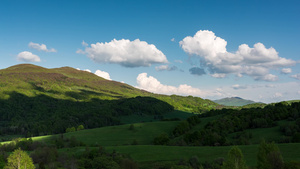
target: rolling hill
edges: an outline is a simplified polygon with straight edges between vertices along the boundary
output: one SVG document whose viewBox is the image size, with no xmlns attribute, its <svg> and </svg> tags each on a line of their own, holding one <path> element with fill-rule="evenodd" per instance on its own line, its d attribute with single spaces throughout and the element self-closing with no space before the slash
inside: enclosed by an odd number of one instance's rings
<svg viewBox="0 0 300 169">
<path fill-rule="evenodd" d="M 255 102 L 250 100 L 246 100 L 239 97 L 232 97 L 230 98 L 225 98 L 217 100 L 212 100 L 216 103 L 221 104 L 219 105 L 230 106 L 244 106 L 250 104 L 257 103 Z"/>
<path fill-rule="evenodd" d="M 0 93 L 0 99 L 5 99 L 9 98 L 9 93 L 16 92 L 31 97 L 43 95 L 58 99 L 65 99 L 73 101 L 91 101 L 92 99 L 111 100 L 116 100 L 126 98 L 131 98 L 139 96 L 156 98 L 160 100 L 168 103 L 178 110 L 198 113 L 202 111 L 209 110 L 213 108 L 219 107 L 219 105 L 209 100 L 202 99 L 198 97 L 187 96 L 189 97 L 170 95 L 172 96 L 155 94 L 135 88 L 127 84 L 114 81 L 106 80 L 92 73 L 75 69 L 70 67 L 66 67 L 50 69 L 45 68 L 30 64 L 21 64 L 0 70 L 0 84 L 1 88 Z"/>
<path fill-rule="evenodd" d="M 152 120 L 164 118 L 163 114 L 177 110 L 199 113 L 205 112 L 211 109 L 222 107 L 212 101 L 190 96 L 186 97 L 173 95 L 171 96 L 155 94 L 142 90 L 138 89 L 126 84 L 114 81 L 106 80 L 91 73 L 68 67 L 49 69 L 30 64 L 21 64 L 0 70 L 0 112 L 1 116 L 0 127 L 0 132 L 7 134 L 21 134 L 26 136 L 52 134 L 64 132 L 67 128 L 77 126 L 82 124 L 87 128 L 92 128 L 111 125 L 118 125 L 122 123 L 120 117 L 132 115 L 144 117 L 146 116 L 151 117 Z"/>
</svg>

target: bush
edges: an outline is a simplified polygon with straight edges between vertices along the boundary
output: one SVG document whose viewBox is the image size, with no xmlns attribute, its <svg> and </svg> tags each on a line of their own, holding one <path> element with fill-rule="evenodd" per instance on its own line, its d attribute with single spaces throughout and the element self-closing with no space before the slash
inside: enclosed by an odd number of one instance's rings
<svg viewBox="0 0 300 169">
<path fill-rule="evenodd" d="M 162 133 L 162 134 L 154 138 L 153 143 L 155 145 L 168 145 L 170 141 L 170 140 L 169 136 L 165 133 Z"/>
</svg>

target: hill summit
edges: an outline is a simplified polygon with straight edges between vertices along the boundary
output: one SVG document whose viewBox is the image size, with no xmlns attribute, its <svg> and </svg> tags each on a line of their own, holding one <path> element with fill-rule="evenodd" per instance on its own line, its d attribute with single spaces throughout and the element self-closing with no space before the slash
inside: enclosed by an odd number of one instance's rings
<svg viewBox="0 0 300 169">
<path fill-rule="evenodd" d="M 225 106 L 242 106 L 250 104 L 257 103 L 255 102 L 250 100 L 246 100 L 240 97 L 228 97 L 226 98 L 221 99 L 217 100 L 214 100 L 214 102 Z"/>
</svg>

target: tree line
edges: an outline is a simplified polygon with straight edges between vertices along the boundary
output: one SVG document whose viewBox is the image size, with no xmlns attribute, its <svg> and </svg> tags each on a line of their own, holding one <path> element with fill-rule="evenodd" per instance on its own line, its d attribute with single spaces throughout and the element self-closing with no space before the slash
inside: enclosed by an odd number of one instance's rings
<svg viewBox="0 0 300 169">
<path fill-rule="evenodd" d="M 156 138 L 155 144 L 172 145 L 208 146 L 217 146 L 240 145 L 252 144 L 250 140 L 253 138 L 252 133 L 248 132 L 247 129 L 267 128 L 279 126 L 282 134 L 281 138 L 273 141 L 280 143 L 300 142 L 300 102 L 295 102 L 291 104 L 285 102 L 281 102 L 276 104 L 268 105 L 263 108 L 245 108 L 240 110 L 236 109 L 230 109 L 210 110 L 209 112 L 191 117 L 186 120 L 181 121 L 173 130 L 171 134 L 162 134 Z M 193 127 L 200 124 L 203 117 L 211 117 L 214 116 L 217 118 L 207 123 L 203 128 L 196 130 L 193 129 Z M 280 125 L 278 122 L 284 120 L 288 122 L 286 124 Z M 157 142 L 157 140 L 166 140 L 163 142 Z M 233 132 L 235 135 L 229 137 Z"/>
<path fill-rule="evenodd" d="M 5 135 L 20 134 L 26 137 L 64 133 L 69 128 L 76 126 L 82 125 L 87 129 L 121 124 L 118 117 L 120 116 L 136 114 L 157 115 L 162 115 L 167 112 L 174 110 L 172 106 L 164 102 L 154 98 L 148 97 L 139 97 L 115 100 L 107 100 L 93 99 L 90 101 L 76 101 L 54 98 L 44 95 L 39 95 L 35 97 L 29 97 L 19 93 L 12 92 L 9 99 L 0 99 L 0 134 Z"/>
</svg>

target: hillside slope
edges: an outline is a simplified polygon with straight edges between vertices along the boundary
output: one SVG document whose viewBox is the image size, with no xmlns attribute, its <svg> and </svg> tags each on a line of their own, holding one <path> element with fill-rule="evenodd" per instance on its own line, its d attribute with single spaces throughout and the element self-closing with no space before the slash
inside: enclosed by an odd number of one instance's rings
<svg viewBox="0 0 300 169">
<path fill-rule="evenodd" d="M 149 97 L 153 97 L 166 102 L 170 104 L 179 110 L 194 112 L 199 112 L 218 107 L 219 105 L 209 100 L 205 100 L 197 97 L 186 97 L 173 95 L 171 96 L 154 94 L 143 90 L 138 89 L 124 83 L 114 81 L 106 80 L 92 73 L 82 71 L 69 67 L 65 67 L 52 69 L 48 69 L 34 65 L 28 64 L 21 64 L 0 70 L 0 99 L 5 99 L 9 98 L 9 92 L 16 92 L 31 97 L 40 95 L 44 95 L 59 99 L 66 99 L 74 101 L 89 101 L 95 98 L 103 100 L 114 100 L 124 98 L 130 98 L 140 96 Z"/>
<path fill-rule="evenodd" d="M 246 100 L 239 97 L 233 97 L 229 98 L 225 98 L 217 100 L 214 100 L 214 102 L 222 105 L 229 106 L 242 106 L 250 104 L 257 103 L 255 102 L 250 100 Z"/>
<path fill-rule="evenodd" d="M 199 113 L 215 108 L 219 105 L 211 101 L 195 97 L 171 96 L 154 94 L 141 90 L 120 82 L 106 80 L 91 73 L 68 67 L 49 69 L 29 64 L 22 64 L 0 70 L 0 114 L 1 118 L 0 125 L 0 132 L 7 134 L 23 134 L 28 136 L 58 133 L 64 132 L 66 128 L 73 127 L 83 124 L 87 128 L 92 128 L 110 125 L 115 125 L 120 124 L 120 116 L 138 115 L 143 116 L 147 115 L 156 118 L 162 118 L 164 113 L 171 112 L 175 109 L 180 110 Z"/>
</svg>

